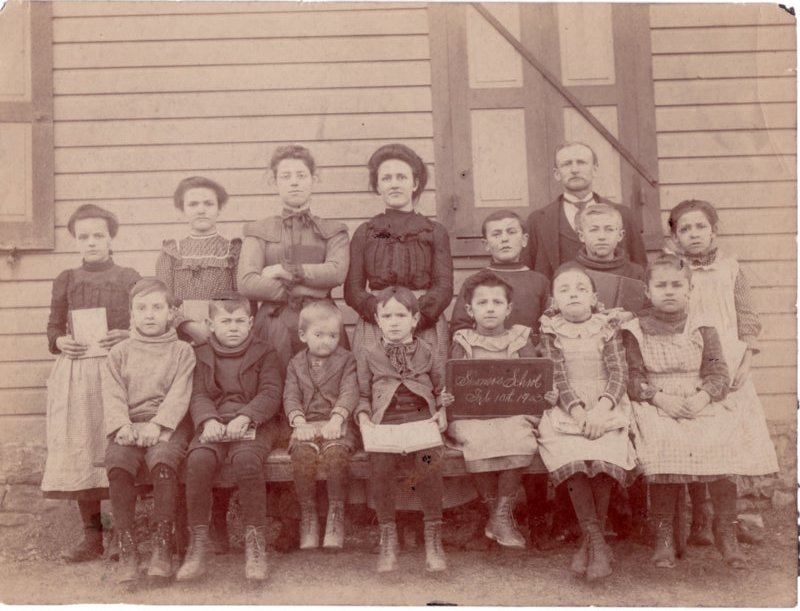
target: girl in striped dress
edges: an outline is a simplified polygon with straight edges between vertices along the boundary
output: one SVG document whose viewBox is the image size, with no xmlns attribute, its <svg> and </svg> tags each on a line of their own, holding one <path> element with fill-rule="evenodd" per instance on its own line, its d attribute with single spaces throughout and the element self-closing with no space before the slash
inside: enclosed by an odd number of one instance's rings
<svg viewBox="0 0 800 611">
<path fill-rule="evenodd" d="M 228 198 L 226 190 L 219 184 L 205 177 L 195 176 L 181 180 L 173 196 L 174 205 L 183 215 L 189 226 L 189 235 L 179 241 L 165 240 L 156 263 L 155 276 L 165 283 L 177 300 L 208 300 L 217 293 L 236 291 L 236 270 L 242 243 L 240 238 L 229 240 L 219 234 L 216 227 L 217 219 Z M 204 320 L 181 309 L 174 323 L 180 337 L 197 345 L 206 343 L 209 332 Z"/>
</svg>

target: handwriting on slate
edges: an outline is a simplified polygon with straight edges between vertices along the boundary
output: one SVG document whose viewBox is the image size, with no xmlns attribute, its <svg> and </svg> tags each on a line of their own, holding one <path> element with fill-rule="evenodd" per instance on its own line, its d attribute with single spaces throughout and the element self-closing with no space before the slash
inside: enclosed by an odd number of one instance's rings
<svg viewBox="0 0 800 611">
<path fill-rule="evenodd" d="M 545 391 L 545 379 L 542 373 L 531 373 L 530 368 L 512 368 L 505 375 L 481 375 L 478 371 L 468 370 L 455 376 L 454 383 L 457 388 L 468 388 L 462 397 L 467 403 L 475 405 L 494 404 L 517 404 L 543 400 Z"/>
</svg>

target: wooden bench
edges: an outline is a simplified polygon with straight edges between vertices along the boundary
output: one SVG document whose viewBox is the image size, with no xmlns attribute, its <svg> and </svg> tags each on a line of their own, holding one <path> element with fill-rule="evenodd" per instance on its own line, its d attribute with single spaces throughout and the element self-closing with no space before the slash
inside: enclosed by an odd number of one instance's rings
<svg viewBox="0 0 800 611">
<path fill-rule="evenodd" d="M 265 478 L 267 482 L 293 482 L 293 475 L 291 459 L 286 449 L 280 448 L 271 452 L 265 467 Z M 447 448 L 444 466 L 444 477 L 456 477 L 468 475 L 461 452 L 451 448 Z M 353 479 L 365 480 L 369 478 L 369 464 L 367 452 L 357 451 L 350 457 L 350 474 Z M 236 487 L 231 464 L 225 464 L 215 480 L 215 487 Z M 534 474 L 548 473 L 538 454 L 535 454 L 532 464 L 523 471 Z M 320 474 L 317 479 L 325 479 Z"/>
</svg>

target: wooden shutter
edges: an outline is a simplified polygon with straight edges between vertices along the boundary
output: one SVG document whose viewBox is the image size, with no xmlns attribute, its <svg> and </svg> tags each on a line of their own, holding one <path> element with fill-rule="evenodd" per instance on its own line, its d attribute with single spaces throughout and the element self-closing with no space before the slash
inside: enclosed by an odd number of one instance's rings
<svg viewBox="0 0 800 611">
<path fill-rule="evenodd" d="M 53 248 L 54 243 L 53 180 L 53 119 L 51 24 L 51 8 L 49 2 L 26 2 L 8 1 L 0 14 L 0 56 L 6 60 L 0 64 L 0 250 Z"/>
</svg>

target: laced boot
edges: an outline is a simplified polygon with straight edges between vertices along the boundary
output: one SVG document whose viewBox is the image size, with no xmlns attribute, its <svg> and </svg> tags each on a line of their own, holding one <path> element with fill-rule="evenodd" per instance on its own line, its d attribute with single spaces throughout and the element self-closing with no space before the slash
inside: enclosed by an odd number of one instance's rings
<svg viewBox="0 0 800 611">
<path fill-rule="evenodd" d="M 584 528 L 584 539 L 587 540 L 588 556 L 585 575 L 587 581 L 593 581 L 601 579 L 611 575 L 612 571 L 610 564 L 611 562 L 611 555 L 610 550 L 605 541 L 602 530 L 599 524 L 596 520 L 591 520 L 582 525 Z"/>
<path fill-rule="evenodd" d="M 585 575 L 588 563 L 589 550 L 587 538 L 583 536 L 580 547 L 574 555 L 571 562 L 570 569 L 572 572 L 578 575 Z"/>
<path fill-rule="evenodd" d="M 550 535 L 547 519 L 547 515 L 529 515 L 528 520 L 529 537 L 531 546 L 541 551 L 548 551 L 554 549 L 554 543 Z"/>
<path fill-rule="evenodd" d="M 299 548 L 302 550 L 319 548 L 319 529 L 317 509 L 314 501 L 303 501 L 301 505 L 300 534 L 300 541 Z"/>
<path fill-rule="evenodd" d="M 163 520 L 157 523 L 152 541 L 152 554 L 147 573 L 148 577 L 155 577 L 166 578 L 171 577 L 174 571 L 173 562 L 173 521 Z"/>
<path fill-rule="evenodd" d="M 713 521 L 713 535 L 716 546 L 727 564 L 736 569 L 742 569 L 746 568 L 746 559 L 739 547 L 736 532 L 737 521 L 734 516 L 723 515 L 716 517 Z"/>
<path fill-rule="evenodd" d="M 380 530 L 379 556 L 377 566 L 377 572 L 389 572 L 397 569 L 397 561 L 398 539 L 396 522 L 379 524 Z"/>
<path fill-rule="evenodd" d="M 324 538 L 323 543 L 323 547 L 327 549 L 342 549 L 344 541 L 344 501 L 329 501 L 328 511 Z"/>
<path fill-rule="evenodd" d="M 425 521 L 424 526 L 424 538 L 426 554 L 426 570 L 430 572 L 446 571 L 447 566 L 445 554 L 442 542 L 442 520 L 436 520 L 434 521 Z"/>
<path fill-rule="evenodd" d="M 209 525 L 190 526 L 190 537 L 188 549 L 183 563 L 176 574 L 176 581 L 182 581 L 191 580 L 202 576 L 206 571 L 209 557 L 211 553 L 211 544 L 209 536 Z"/>
<path fill-rule="evenodd" d="M 125 531 L 119 532 L 119 562 L 116 574 L 116 583 L 124 583 L 136 581 L 139 577 L 139 556 L 136 542 L 131 531 Z"/>
<path fill-rule="evenodd" d="M 655 533 L 656 539 L 654 552 L 651 560 L 656 567 L 661 568 L 674 568 L 676 563 L 676 554 L 674 533 L 672 516 L 657 516 L 655 522 Z"/>
<path fill-rule="evenodd" d="M 491 515 L 484 532 L 487 537 L 494 540 L 502 546 L 521 549 L 525 549 L 525 539 L 516 526 L 512 512 L 513 498 L 508 496 L 499 497 L 493 507 Z"/>
<path fill-rule="evenodd" d="M 76 563 L 93 560 L 101 557 L 104 551 L 103 544 L 103 536 L 102 525 L 98 529 L 97 525 L 84 525 L 83 530 L 83 537 L 81 541 L 69 549 L 62 552 L 61 557 L 68 562 Z"/>
<path fill-rule="evenodd" d="M 714 544 L 715 540 L 712 531 L 712 524 L 710 507 L 708 503 L 702 502 L 692 506 L 692 521 L 689 535 L 687 541 L 688 544 L 698 546 L 708 546 Z"/>
<path fill-rule="evenodd" d="M 266 580 L 268 571 L 266 553 L 266 526 L 254 526 L 250 525 L 245 527 L 245 555 L 246 559 L 245 570 L 245 575 L 248 580 L 262 581 Z"/>
</svg>

